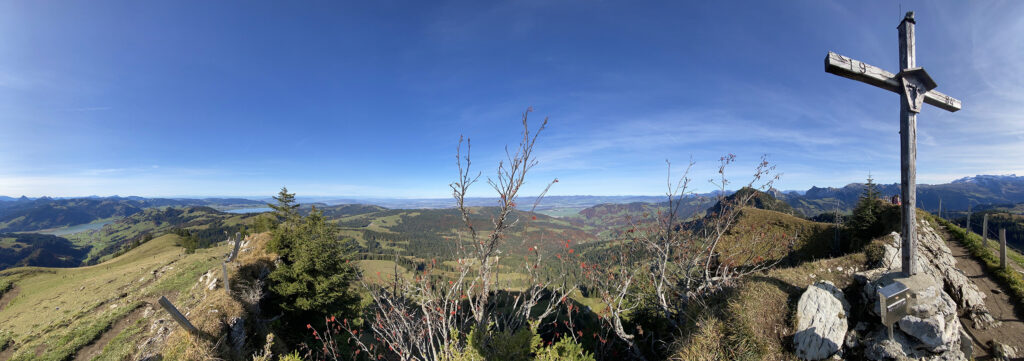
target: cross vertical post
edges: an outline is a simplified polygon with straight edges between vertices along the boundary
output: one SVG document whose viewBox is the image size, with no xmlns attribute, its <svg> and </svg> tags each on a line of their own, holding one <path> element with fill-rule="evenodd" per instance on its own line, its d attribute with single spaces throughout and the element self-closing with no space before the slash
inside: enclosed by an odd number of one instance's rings
<svg viewBox="0 0 1024 361">
<path fill-rule="evenodd" d="M 909 94 L 905 91 L 900 93 L 901 100 L 900 117 L 901 180 L 902 242 L 902 273 L 908 277 L 917 273 L 917 261 L 914 255 L 917 247 L 915 206 L 916 202 L 916 123 L 917 113 L 909 107 L 913 99 L 908 99 Z M 899 61 L 901 70 L 912 69 L 916 64 L 915 35 L 915 23 L 912 13 L 908 13 L 899 26 L 899 46 L 900 50 Z"/>
</svg>

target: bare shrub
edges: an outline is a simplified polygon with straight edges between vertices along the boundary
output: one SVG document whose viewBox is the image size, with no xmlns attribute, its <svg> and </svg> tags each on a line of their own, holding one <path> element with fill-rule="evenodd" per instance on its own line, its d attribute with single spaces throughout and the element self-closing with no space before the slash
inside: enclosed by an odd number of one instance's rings
<svg viewBox="0 0 1024 361">
<path fill-rule="evenodd" d="M 648 353 L 664 350 L 672 335 L 678 334 L 686 322 L 687 307 L 704 302 L 708 297 L 734 285 L 745 276 L 771 268 L 782 259 L 769 257 L 782 249 L 791 249 L 796 235 L 774 235 L 753 230 L 731 234 L 744 207 L 748 206 L 758 192 L 743 192 L 728 198 L 726 168 L 735 161 L 735 155 L 721 157 L 717 177 L 709 180 L 717 189 L 714 196 L 718 203 L 702 217 L 678 214 L 679 206 L 689 197 L 695 197 L 691 190 L 689 173 L 695 163 L 691 161 L 681 177 L 673 183 L 670 163 L 667 184 L 667 207 L 634 223 L 626 232 L 627 236 L 613 245 L 609 264 L 593 264 L 585 273 L 607 307 L 601 314 L 603 326 L 625 344 L 635 358 L 643 359 Z M 770 189 L 778 177 L 763 156 L 747 186 L 762 191 Z M 659 336 L 649 330 L 645 336 L 642 326 L 634 322 L 628 327 L 630 317 L 637 318 L 640 313 L 663 321 L 664 331 Z M 729 247 L 722 245 L 731 238 Z"/>
<path fill-rule="evenodd" d="M 535 336 L 544 320 L 551 318 L 566 301 L 576 286 L 565 279 L 544 280 L 540 274 L 543 258 L 537 247 L 530 247 L 521 271 L 527 276 L 526 287 L 518 292 L 508 291 L 498 293 L 496 275 L 501 248 L 510 238 L 510 229 L 523 221 L 525 236 L 529 220 L 519 220 L 516 212 L 519 193 L 528 173 L 537 163 L 533 153 L 536 140 L 547 124 L 547 118 L 536 131 L 531 132 L 527 122 L 531 108 L 522 115 L 522 137 L 518 146 L 513 149 L 506 148 L 506 159 L 499 163 L 495 176 L 486 180 L 498 197 L 498 207 L 490 215 L 490 224 L 475 224 L 472 215 L 492 209 L 475 209 L 466 205 L 466 193 L 482 174 L 471 169 L 471 139 L 460 137 L 456 154 L 458 177 L 450 186 L 465 228 L 452 245 L 452 259 L 456 261 L 454 272 L 440 269 L 434 260 L 411 278 L 397 277 L 388 285 L 363 282 L 372 299 L 371 311 L 362 328 L 343 320 L 342 327 L 358 350 L 379 357 L 385 355 L 402 360 L 452 360 L 486 351 L 495 344 L 493 337 L 520 335 L 519 330 L 527 330 Z M 533 203 L 533 211 L 556 180 L 551 181 Z"/>
</svg>

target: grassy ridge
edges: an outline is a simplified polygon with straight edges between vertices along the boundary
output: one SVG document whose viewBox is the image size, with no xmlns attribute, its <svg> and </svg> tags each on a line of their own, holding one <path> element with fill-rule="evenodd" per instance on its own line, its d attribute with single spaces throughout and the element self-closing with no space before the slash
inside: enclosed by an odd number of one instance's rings
<svg viewBox="0 0 1024 361">
<path fill-rule="evenodd" d="M 62 360 L 73 357 L 75 352 L 99 337 L 114 324 L 135 309 L 147 303 L 155 304 L 155 299 L 162 295 L 175 296 L 187 293 L 201 273 L 211 268 L 228 249 L 226 245 L 202 250 L 190 255 L 184 254 L 183 249 L 175 245 L 178 236 L 166 235 L 143 244 L 122 256 L 98 265 L 78 268 L 50 268 L 32 267 L 14 268 L 0 272 L 0 280 L 13 283 L 19 290 L 18 294 L 0 313 L 0 342 L 9 343 L 8 347 L 14 349 L 13 360 L 45 359 Z"/>
<path fill-rule="evenodd" d="M 943 225 L 951 234 L 954 239 L 962 244 L 966 247 L 973 257 L 982 261 L 986 267 L 986 271 L 990 273 L 1000 284 L 1010 289 L 1011 295 L 1015 302 L 1020 303 L 1024 300 L 1024 279 L 1019 272 L 1015 271 L 1011 266 L 1006 269 L 1001 268 L 998 252 L 984 246 L 982 237 L 973 233 L 968 234 L 966 230 L 953 224 L 946 220 L 935 217 L 929 215 L 930 220 Z"/>
<path fill-rule="evenodd" d="M 771 254 L 772 259 L 786 257 L 785 267 L 776 268 L 764 274 L 749 277 L 732 290 L 689 311 L 690 320 L 674 347 L 677 351 L 674 358 L 688 360 L 796 360 L 789 344 L 796 325 L 795 314 L 796 304 L 800 296 L 809 285 L 819 280 L 829 280 L 842 289 L 853 284 L 851 268 L 864 266 L 868 258 L 861 252 L 830 258 L 834 232 L 830 224 L 813 222 L 784 213 L 754 208 L 745 208 L 736 225 L 729 233 L 721 246 L 724 254 L 730 249 L 742 249 L 745 241 L 755 234 L 784 239 L 796 236 L 796 243 L 787 258 L 784 253 Z M 785 252 L 781 248 L 775 252 Z"/>
</svg>

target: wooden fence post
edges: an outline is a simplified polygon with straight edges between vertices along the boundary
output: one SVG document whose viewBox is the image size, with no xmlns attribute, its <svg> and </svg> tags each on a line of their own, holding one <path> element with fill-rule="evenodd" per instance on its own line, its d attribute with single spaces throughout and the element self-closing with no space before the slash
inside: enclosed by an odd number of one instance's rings
<svg viewBox="0 0 1024 361">
<path fill-rule="evenodd" d="M 187 318 L 176 309 L 166 297 L 162 296 L 158 301 L 161 306 L 170 314 L 175 321 L 189 332 L 194 334 L 198 334 L 198 330 L 189 322 Z"/>
<path fill-rule="evenodd" d="M 999 238 L 1000 236 L 1000 264 L 1001 268 L 1006 269 L 1006 239 L 1005 228 L 1000 229 Z"/>
<path fill-rule="evenodd" d="M 983 247 L 987 248 L 987 224 L 988 214 L 985 214 L 983 218 L 982 232 L 983 242 Z"/>
<path fill-rule="evenodd" d="M 229 275 L 226 263 L 222 263 L 223 281 L 223 285 L 225 289 L 225 290 L 230 296 L 231 292 L 229 280 Z"/>
<path fill-rule="evenodd" d="M 965 223 L 965 227 L 968 235 L 971 233 L 970 222 L 971 212 L 970 203 L 968 209 Z"/>
<path fill-rule="evenodd" d="M 236 232 L 234 239 L 235 241 L 234 247 L 227 261 L 228 262 L 233 262 L 235 259 L 238 253 L 241 241 L 241 238 L 240 233 Z"/>
</svg>

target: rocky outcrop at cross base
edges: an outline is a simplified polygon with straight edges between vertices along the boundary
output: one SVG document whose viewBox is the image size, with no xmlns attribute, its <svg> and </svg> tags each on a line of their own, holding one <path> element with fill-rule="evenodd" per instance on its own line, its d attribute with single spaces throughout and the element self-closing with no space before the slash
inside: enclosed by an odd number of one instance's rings
<svg viewBox="0 0 1024 361">
<path fill-rule="evenodd" d="M 971 352 L 963 347 L 970 347 L 970 340 L 963 337 L 963 329 L 956 312 L 956 304 L 950 296 L 938 287 L 941 283 L 930 276 L 924 274 L 925 284 L 930 283 L 934 285 L 917 291 L 914 296 L 917 300 L 908 313 L 897 321 L 890 339 L 886 328 L 877 322 L 871 322 L 861 328 L 865 333 L 861 341 L 864 346 L 864 358 L 871 360 L 902 360 L 908 358 L 922 360 L 966 360 Z M 862 297 L 866 304 L 877 304 L 877 289 L 893 282 L 893 274 L 889 273 L 874 280 L 866 280 Z M 872 314 L 877 315 L 877 309 L 871 307 Z"/>
<path fill-rule="evenodd" d="M 921 273 L 928 274 L 943 282 L 944 289 L 951 293 L 952 298 L 956 301 L 959 309 L 969 315 L 976 329 L 985 329 L 999 325 L 998 321 L 991 315 L 985 304 L 986 295 L 957 268 L 955 259 L 943 240 L 927 220 L 919 220 L 917 263 L 921 269 Z M 901 240 L 899 234 L 894 232 L 885 238 L 886 242 L 884 246 L 885 252 L 881 267 L 882 269 L 898 270 L 901 266 L 900 248 Z"/>
<path fill-rule="evenodd" d="M 884 246 L 885 252 L 881 267 L 856 274 L 855 278 L 862 291 L 859 295 L 859 304 L 866 306 L 869 317 L 864 317 L 846 336 L 846 348 L 855 349 L 867 360 L 969 360 L 972 352 L 971 342 L 959 320 L 958 310 L 967 313 L 978 328 L 998 326 L 999 322 L 992 317 L 984 303 L 985 295 L 962 273 L 956 267 L 956 262 L 949 249 L 927 220 L 919 220 L 918 233 L 918 264 L 921 270 L 912 280 L 915 284 L 911 289 L 908 299 L 909 309 L 895 322 L 891 340 L 888 334 L 888 330 L 880 321 L 880 305 L 878 293 L 881 288 L 897 281 L 907 283 L 909 279 L 901 278 L 900 236 L 895 233 L 886 236 Z"/>
<path fill-rule="evenodd" d="M 977 328 L 995 327 L 1000 324 L 990 313 L 984 302 L 986 297 L 956 266 L 956 261 L 946 244 L 927 220 L 919 219 L 917 258 L 920 273 L 911 277 L 901 275 L 900 236 L 894 232 L 884 238 L 884 258 L 879 267 L 855 274 L 854 291 L 849 296 L 850 305 L 842 292 L 829 283 L 821 282 L 810 285 L 800 299 L 797 308 L 797 329 L 793 339 L 797 357 L 807 360 L 818 360 L 833 357 L 874 360 L 970 360 L 972 353 L 972 343 L 960 321 L 959 312 L 969 317 Z M 895 306 L 887 318 L 892 324 L 892 335 L 882 321 L 879 291 L 888 286 L 895 286 L 896 292 L 889 288 L 886 304 Z"/>
</svg>

